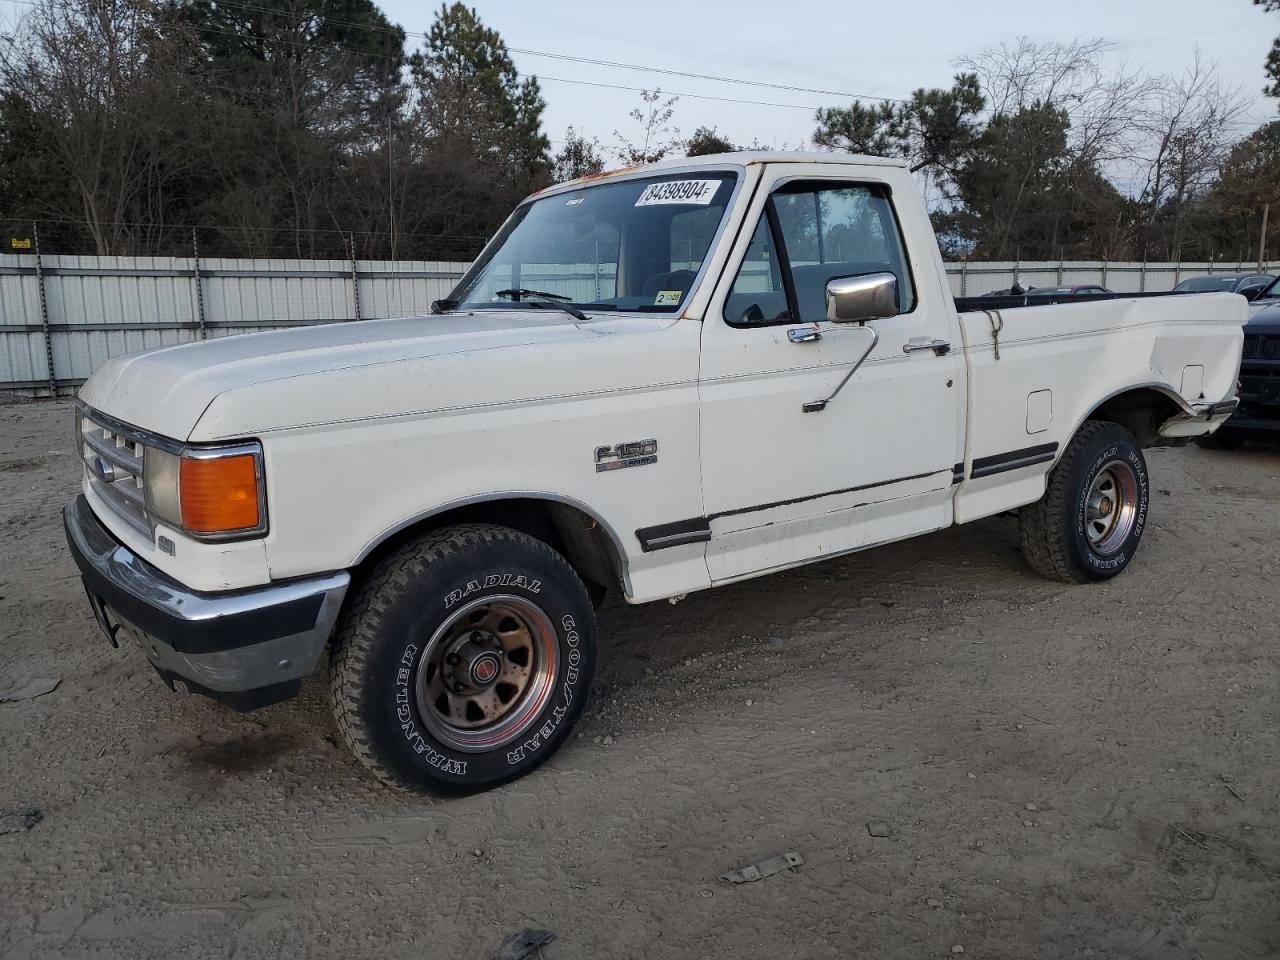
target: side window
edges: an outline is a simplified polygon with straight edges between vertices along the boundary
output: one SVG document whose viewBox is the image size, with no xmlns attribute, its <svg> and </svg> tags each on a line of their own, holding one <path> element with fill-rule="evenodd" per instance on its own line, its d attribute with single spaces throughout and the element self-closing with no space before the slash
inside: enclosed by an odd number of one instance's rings
<svg viewBox="0 0 1280 960">
<path fill-rule="evenodd" d="M 776 191 L 769 201 L 776 219 L 782 257 L 778 256 L 767 217 L 762 218 L 726 304 L 725 317 L 730 323 L 811 322 L 826 318 L 825 284 L 835 278 L 882 272 L 893 273 L 898 281 L 899 312 L 914 310 L 916 298 L 899 231 L 888 196 L 877 188 L 861 185 L 840 185 L 809 182 L 788 184 Z M 794 291 L 796 317 L 792 317 L 786 308 L 783 271 L 787 271 Z M 746 314 L 752 304 L 745 295 L 754 292 L 759 313 Z M 766 260 L 771 265 L 767 287 L 759 287 L 766 275 L 761 262 Z M 775 299 L 783 304 L 775 309 Z"/>
<path fill-rule="evenodd" d="M 749 244 L 741 266 L 725 303 L 724 318 L 732 324 L 743 325 L 791 321 L 781 269 L 767 215 L 762 217 Z"/>
</svg>

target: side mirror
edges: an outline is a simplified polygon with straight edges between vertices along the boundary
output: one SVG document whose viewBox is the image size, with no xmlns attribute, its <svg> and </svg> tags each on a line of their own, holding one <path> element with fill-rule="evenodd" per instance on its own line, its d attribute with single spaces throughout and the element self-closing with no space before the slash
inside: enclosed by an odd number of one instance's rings
<svg viewBox="0 0 1280 960">
<path fill-rule="evenodd" d="M 1257 299 L 1261 295 L 1263 288 L 1259 287 L 1252 287 L 1241 291 L 1247 301 L 1251 302 Z"/>
<path fill-rule="evenodd" d="M 831 279 L 826 285 L 825 292 L 827 320 L 837 322 L 861 322 L 894 316 L 899 312 L 896 277 L 891 273 L 882 272 L 857 276 Z"/>
</svg>

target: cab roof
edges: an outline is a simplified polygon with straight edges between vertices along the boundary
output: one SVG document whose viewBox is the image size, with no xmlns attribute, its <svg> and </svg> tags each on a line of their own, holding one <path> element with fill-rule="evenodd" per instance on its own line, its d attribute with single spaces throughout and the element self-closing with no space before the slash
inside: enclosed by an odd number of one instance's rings
<svg viewBox="0 0 1280 960">
<path fill-rule="evenodd" d="M 628 178 L 660 173 L 670 170 L 682 170 L 700 167 L 744 167 L 755 164 L 773 163 L 848 164 L 903 168 L 908 165 L 902 159 L 826 151 L 736 151 L 695 157 L 682 157 L 666 159 L 653 164 L 629 166 L 586 176 L 550 186 L 534 194 L 533 197 L 549 195 L 616 178 Z"/>
</svg>

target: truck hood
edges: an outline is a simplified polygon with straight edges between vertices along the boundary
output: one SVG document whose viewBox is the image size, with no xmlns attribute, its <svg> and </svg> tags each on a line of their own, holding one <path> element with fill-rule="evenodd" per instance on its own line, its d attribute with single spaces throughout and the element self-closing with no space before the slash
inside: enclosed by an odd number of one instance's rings
<svg viewBox="0 0 1280 960">
<path fill-rule="evenodd" d="M 1245 334 L 1255 334 L 1259 333 L 1276 334 L 1280 333 L 1280 300 L 1273 299 L 1254 304 L 1249 312 L 1249 318 L 1245 328 Z"/>
<path fill-rule="evenodd" d="M 86 404 L 127 423 L 179 440 L 214 440 L 315 423 L 348 420 L 515 399 L 564 389 L 573 368 L 566 351 L 563 363 L 547 364 L 548 354 L 571 343 L 605 340 L 668 328 L 674 318 L 630 318 L 613 316 L 585 323 L 557 310 L 510 310 L 326 324 L 201 341 L 114 358 L 103 364 L 84 385 L 79 396 Z M 512 367 L 524 372 L 512 381 Z M 513 353 L 526 359 L 512 363 Z"/>
</svg>

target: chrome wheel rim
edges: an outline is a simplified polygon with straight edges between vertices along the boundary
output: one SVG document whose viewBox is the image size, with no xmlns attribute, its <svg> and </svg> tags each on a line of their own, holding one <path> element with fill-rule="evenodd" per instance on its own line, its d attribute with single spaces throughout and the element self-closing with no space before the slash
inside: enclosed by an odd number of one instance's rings
<svg viewBox="0 0 1280 960">
<path fill-rule="evenodd" d="M 547 614 L 537 605 L 511 594 L 480 598 L 456 610 L 430 638 L 416 667 L 415 690 L 419 715 L 430 732 L 446 746 L 466 753 L 494 750 L 519 738 L 531 727 L 551 695 L 555 677 L 558 649 L 556 630 Z"/>
<path fill-rule="evenodd" d="M 1113 460 L 1106 464 L 1093 480 L 1085 498 L 1084 530 L 1091 549 L 1097 554 L 1108 555 L 1118 551 L 1132 532 L 1137 514 L 1138 488 L 1137 479 L 1132 468 L 1121 460 Z"/>
</svg>

